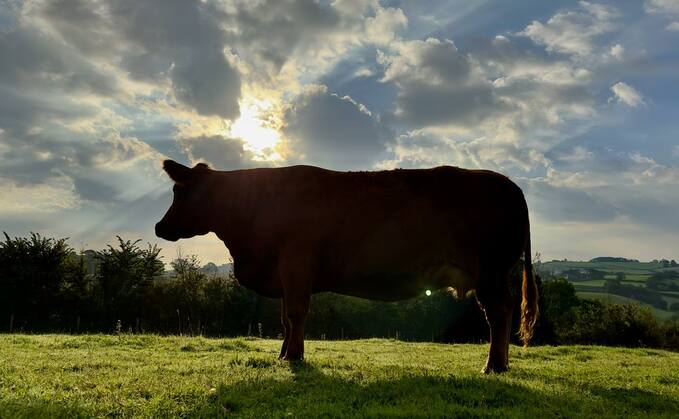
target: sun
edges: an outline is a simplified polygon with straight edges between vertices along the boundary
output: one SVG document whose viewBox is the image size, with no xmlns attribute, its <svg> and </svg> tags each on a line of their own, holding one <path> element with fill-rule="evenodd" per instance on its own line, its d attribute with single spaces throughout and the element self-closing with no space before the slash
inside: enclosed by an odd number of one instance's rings
<svg viewBox="0 0 679 419">
<path fill-rule="evenodd" d="M 230 128 L 230 135 L 241 139 L 245 141 L 245 147 L 256 155 L 258 159 L 265 160 L 275 160 L 280 158 L 276 151 L 281 139 L 279 132 L 274 126 L 272 119 L 274 113 L 272 112 L 274 104 L 268 100 L 249 99 L 242 101 L 240 109 L 240 117 L 234 121 Z"/>
</svg>

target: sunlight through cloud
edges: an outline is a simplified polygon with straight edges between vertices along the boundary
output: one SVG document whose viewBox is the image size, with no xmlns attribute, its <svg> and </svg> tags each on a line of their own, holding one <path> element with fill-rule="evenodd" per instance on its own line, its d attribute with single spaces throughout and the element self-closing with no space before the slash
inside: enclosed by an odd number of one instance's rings
<svg viewBox="0 0 679 419">
<path fill-rule="evenodd" d="M 245 141 L 246 148 L 256 154 L 259 159 L 271 161 L 280 160 L 281 158 L 276 149 L 280 142 L 280 135 L 276 127 L 275 116 L 272 111 L 274 105 L 270 100 L 246 99 L 241 105 L 240 117 L 231 125 L 230 130 L 231 136 L 240 138 Z"/>
</svg>

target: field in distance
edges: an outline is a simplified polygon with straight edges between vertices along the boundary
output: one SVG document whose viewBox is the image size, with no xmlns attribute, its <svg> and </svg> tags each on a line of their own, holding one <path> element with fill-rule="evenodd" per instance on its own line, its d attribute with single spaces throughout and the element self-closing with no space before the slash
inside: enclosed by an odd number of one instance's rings
<svg viewBox="0 0 679 419">
<path fill-rule="evenodd" d="M 589 299 L 597 299 L 613 303 L 639 303 L 650 307 L 655 316 L 660 319 L 679 318 L 679 267 L 675 261 L 664 261 L 642 262 L 620 258 L 603 257 L 593 259 L 589 261 L 578 261 L 556 260 L 537 264 L 536 268 L 546 281 L 552 278 L 564 278 L 573 284 L 579 297 Z"/>
<path fill-rule="evenodd" d="M 247 339 L 217 339 L 139 335 L 106 336 L 30 335 L 0 335 L 0 417 L 94 417 L 98 416 L 191 417 L 379 417 L 390 416 L 413 417 L 679 417 L 679 367 L 679 354 L 658 350 L 578 346 L 510 348 L 511 369 L 507 374 L 485 376 L 479 373 L 487 352 L 487 345 L 412 343 L 388 340 L 330 341 L 307 341 L 307 362 L 292 364 L 276 359 L 281 342 L 277 340 Z"/>
</svg>

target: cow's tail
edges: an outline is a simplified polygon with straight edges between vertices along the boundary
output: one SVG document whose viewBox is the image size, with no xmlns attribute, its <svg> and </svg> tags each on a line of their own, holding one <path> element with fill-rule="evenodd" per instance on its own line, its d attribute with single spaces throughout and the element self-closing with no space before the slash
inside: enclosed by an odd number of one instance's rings
<svg viewBox="0 0 679 419">
<path fill-rule="evenodd" d="M 524 252 L 524 267 L 522 287 L 521 320 L 519 334 L 525 346 L 527 346 L 533 335 L 535 326 L 539 315 L 538 300 L 538 291 L 532 264 L 530 233 L 530 227 L 528 226 L 528 232 Z"/>
</svg>

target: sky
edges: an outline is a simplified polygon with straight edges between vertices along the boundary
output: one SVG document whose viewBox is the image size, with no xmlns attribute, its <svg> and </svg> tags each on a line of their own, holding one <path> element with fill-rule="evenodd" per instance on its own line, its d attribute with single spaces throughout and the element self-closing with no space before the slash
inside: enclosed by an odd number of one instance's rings
<svg viewBox="0 0 679 419">
<path fill-rule="evenodd" d="M 644 259 L 679 258 L 679 25 L 679 0 L 585 1 L 247 0 L 72 0 L 42 1 L 0 0 L 0 228 L 12 236 L 36 232 L 52 237 L 68 237 L 72 247 L 101 249 L 118 235 L 161 245 L 166 262 L 178 254 L 197 254 L 203 262 L 226 263 L 229 254 L 214 234 L 173 243 L 156 238 L 152 230 L 171 203 L 171 183 L 161 168 L 167 157 L 188 165 L 203 161 L 220 170 L 310 164 L 338 170 L 376 170 L 446 165 L 490 169 L 506 174 L 524 189 L 531 214 L 532 246 L 543 258 L 579 260 L 608 255 Z"/>
</svg>

